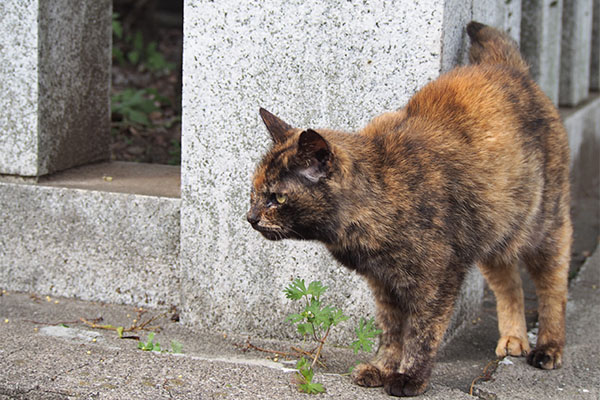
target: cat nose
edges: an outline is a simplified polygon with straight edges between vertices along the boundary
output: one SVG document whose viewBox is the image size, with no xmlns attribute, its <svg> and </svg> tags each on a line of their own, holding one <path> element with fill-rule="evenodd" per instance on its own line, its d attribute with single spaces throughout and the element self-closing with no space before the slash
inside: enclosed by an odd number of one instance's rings
<svg viewBox="0 0 600 400">
<path fill-rule="evenodd" d="M 260 218 L 257 213 L 256 213 L 251 210 L 247 213 L 246 217 L 248 222 L 252 225 L 256 225 L 260 220 Z"/>
</svg>

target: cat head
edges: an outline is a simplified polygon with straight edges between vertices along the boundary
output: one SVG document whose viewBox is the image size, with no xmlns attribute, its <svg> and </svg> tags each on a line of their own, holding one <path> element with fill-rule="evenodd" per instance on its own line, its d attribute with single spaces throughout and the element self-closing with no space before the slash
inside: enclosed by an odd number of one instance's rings
<svg viewBox="0 0 600 400">
<path fill-rule="evenodd" d="M 260 114 L 273 140 L 272 147 L 259 164 L 253 178 L 250 209 L 247 214 L 247 221 L 267 239 L 276 240 L 287 238 L 304 239 L 322 239 L 328 224 L 328 219 L 333 209 L 328 181 L 334 171 L 335 157 L 331 145 L 322 134 L 310 129 L 304 130 L 294 128 L 269 112 L 261 108 Z"/>
</svg>

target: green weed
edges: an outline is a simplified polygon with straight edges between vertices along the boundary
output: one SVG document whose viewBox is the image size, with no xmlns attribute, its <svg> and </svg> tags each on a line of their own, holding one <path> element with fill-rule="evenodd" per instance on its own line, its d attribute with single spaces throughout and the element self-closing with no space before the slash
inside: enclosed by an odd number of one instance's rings
<svg viewBox="0 0 600 400">
<path fill-rule="evenodd" d="M 118 13 L 113 13 L 112 19 L 113 41 L 113 48 L 112 53 L 113 57 L 120 65 L 124 65 L 128 64 L 157 73 L 169 72 L 175 70 L 175 64 L 166 60 L 163 54 L 158 51 L 158 44 L 153 41 L 146 43 L 141 31 L 137 31 L 133 33 L 125 33 Z"/>
<path fill-rule="evenodd" d="M 321 393 L 325 391 L 322 384 L 312 382 L 314 375 L 314 366 L 318 361 L 327 338 L 332 328 L 342 322 L 348 319 L 341 309 L 326 305 L 320 299 L 327 289 L 320 281 L 312 281 L 307 287 L 303 279 L 296 279 L 285 288 L 284 292 L 287 298 L 293 301 L 301 301 L 304 305 L 304 309 L 299 313 L 290 315 L 285 319 L 296 326 L 299 333 L 306 337 L 311 337 L 319 344 L 310 363 L 303 356 L 296 365 L 298 372 L 296 377 L 298 382 L 298 389 L 303 392 L 311 394 Z M 371 352 L 374 342 L 371 340 L 382 332 L 375 327 L 373 318 L 368 321 L 361 317 L 359 325 L 355 330 L 358 339 L 350 345 L 356 354 L 360 349 Z"/>
<path fill-rule="evenodd" d="M 169 352 L 174 354 L 178 354 L 182 353 L 183 345 L 179 342 L 175 340 L 171 340 L 171 350 L 169 351 L 162 349 L 159 342 L 154 342 L 155 332 L 150 332 L 146 341 L 147 342 L 141 341 L 138 342 L 138 349 L 145 351 Z"/>
<path fill-rule="evenodd" d="M 111 96 L 111 113 L 122 119 L 120 124 L 128 126 L 139 126 L 148 127 L 153 125 L 149 117 L 152 112 L 159 110 L 162 105 L 167 105 L 171 102 L 165 97 L 159 95 L 156 89 L 150 88 L 144 89 L 126 89 Z"/>
</svg>

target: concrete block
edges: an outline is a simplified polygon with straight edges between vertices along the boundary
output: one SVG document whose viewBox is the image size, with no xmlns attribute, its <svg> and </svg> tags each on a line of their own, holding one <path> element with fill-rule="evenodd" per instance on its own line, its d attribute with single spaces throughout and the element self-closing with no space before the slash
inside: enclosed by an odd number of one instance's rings
<svg viewBox="0 0 600 400">
<path fill-rule="evenodd" d="M 521 8 L 521 0 L 478 0 L 471 2 L 472 6 L 472 19 L 496 27 L 505 31 L 518 43 L 520 38 Z"/>
<path fill-rule="evenodd" d="M 507 31 L 518 44 L 520 35 L 521 5 L 521 0 L 484 0 L 478 1 L 446 0 L 444 4 L 442 51 L 442 72 L 446 72 L 457 66 L 468 62 L 467 50 L 470 43 L 465 31 L 465 27 L 472 19 Z"/>
<path fill-rule="evenodd" d="M 564 0 L 564 4 L 562 20 L 562 41 L 560 74 L 559 104 L 565 106 L 576 106 L 589 96 L 592 31 L 592 0 Z"/>
<path fill-rule="evenodd" d="M 471 2 L 460 0 L 446 0 L 444 3 L 444 9 L 442 47 L 441 73 L 449 71 L 458 65 L 466 64 L 468 61 L 468 54 L 466 50 L 469 44 L 468 36 L 465 31 L 465 27 L 473 18 Z"/>
<path fill-rule="evenodd" d="M 592 43 L 592 49 L 590 71 L 590 89 L 598 91 L 600 88 L 600 0 L 594 0 L 593 4 Z"/>
<path fill-rule="evenodd" d="M 561 49 L 561 33 L 563 0 L 523 0 L 522 12 L 520 45 L 522 53 L 529 64 L 532 76 L 556 106 L 558 104 Z"/>
<path fill-rule="evenodd" d="M 571 152 L 571 212 L 575 235 L 572 248 L 572 254 L 579 255 L 596 247 L 600 236 L 600 95 L 594 94 L 583 104 L 575 108 L 561 109 L 561 115 L 568 133 Z"/>
<path fill-rule="evenodd" d="M 430 0 L 421 2 L 370 0 L 364 2 L 248 1 L 242 3 L 230 0 L 216 2 L 187 0 L 184 7 L 182 210 L 181 264 L 184 276 L 182 318 L 188 323 L 215 330 L 245 332 L 264 337 L 288 337 L 295 332 L 283 318 L 294 309 L 281 290 L 295 277 L 321 281 L 330 288 L 328 299 L 356 319 L 373 313 L 373 305 L 369 291 L 362 280 L 334 262 L 323 247 L 317 244 L 290 241 L 274 243 L 267 242 L 244 221 L 249 199 L 251 176 L 258 161 L 270 145 L 270 138 L 258 115 L 258 107 L 263 106 L 295 125 L 303 127 L 328 127 L 352 131 L 360 128 L 375 115 L 401 107 L 414 92 L 433 79 L 456 58 L 463 38 L 464 24 L 444 36 L 443 29 L 451 23 L 444 17 L 451 15 L 444 1 Z M 351 324 L 333 340 L 342 341 L 353 335 Z M 468 8 L 462 7 L 454 14 L 467 21 L 470 16 Z M 443 63 L 442 54 L 449 55 Z"/>
<path fill-rule="evenodd" d="M 38 122 L 37 118 L 38 78 L 38 48 L 37 1 L 33 0 L 28 1 L 9 0 L 0 2 L 0 91 L 0 107 L 3 111 L 0 115 L 0 173 L 31 176 L 37 175 L 38 147 Z"/>
<path fill-rule="evenodd" d="M 180 301 L 178 257 L 179 251 L 179 199 L 128 194 L 0 182 L 0 202 L 2 209 L 0 220 L 0 284 L 4 289 L 111 302 L 153 306 L 162 305 L 178 305 Z"/>
<path fill-rule="evenodd" d="M 55 1 L 19 0 L 6 0 L 0 6 L 0 90 L 4 94 L 0 100 L 0 107 L 6 111 L 0 119 L 0 174 L 38 176 L 84 163 L 108 158 L 110 137 L 110 114 L 109 99 L 112 31 L 111 26 L 112 1 L 108 0 L 59 0 Z"/>
</svg>

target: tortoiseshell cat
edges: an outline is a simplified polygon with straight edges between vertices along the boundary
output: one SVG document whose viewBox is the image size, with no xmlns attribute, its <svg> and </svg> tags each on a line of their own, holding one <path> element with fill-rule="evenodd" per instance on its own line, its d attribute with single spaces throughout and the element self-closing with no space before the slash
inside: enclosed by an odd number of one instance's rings
<svg viewBox="0 0 600 400">
<path fill-rule="evenodd" d="M 288 238 L 322 241 L 339 262 L 362 275 L 369 283 L 376 301 L 378 325 L 383 331 L 375 360 L 355 368 L 351 378 L 360 386 L 383 386 L 388 394 L 411 397 L 426 391 L 435 355 L 446 330 L 456 298 L 467 269 L 476 262 L 496 296 L 500 336 L 496 355 L 528 356 L 528 363 L 547 370 L 560 367 L 565 337 L 565 311 L 572 230 L 569 213 L 569 154 L 567 136 L 555 107 L 532 80 L 514 42 L 504 33 L 473 21 L 466 28 L 471 39 L 470 66 L 459 67 L 425 86 L 400 110 L 377 117 L 358 133 L 351 134 L 325 129 L 296 129 L 263 109 L 259 111 L 275 143 L 255 171 L 248 222 L 270 241 Z M 522 287 L 517 265 L 520 259 L 525 263 L 536 287 L 539 303 L 539 335 L 535 349 L 530 350 L 526 330 Z"/>
</svg>

